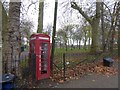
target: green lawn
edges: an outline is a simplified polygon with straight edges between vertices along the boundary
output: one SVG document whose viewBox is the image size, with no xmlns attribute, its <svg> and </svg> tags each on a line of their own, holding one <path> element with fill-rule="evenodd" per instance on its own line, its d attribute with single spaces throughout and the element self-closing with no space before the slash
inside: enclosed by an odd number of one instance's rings
<svg viewBox="0 0 120 90">
<path fill-rule="evenodd" d="M 82 48 L 81 49 L 77 48 L 71 50 L 71 48 L 69 48 L 68 47 L 67 52 L 65 48 L 55 48 L 55 55 L 54 62 L 58 67 L 62 68 L 63 66 L 63 53 L 66 53 L 68 55 L 70 54 L 70 56 L 68 56 L 64 57 L 67 59 L 65 59 L 67 63 L 68 62 L 71 66 L 79 62 L 81 62 L 79 61 L 84 59 L 82 57 L 81 60 L 79 56 L 74 56 L 73 58 L 72 54 L 83 53 L 88 53 L 89 51 L 90 50 L 86 50 Z"/>
<path fill-rule="evenodd" d="M 63 66 L 63 53 L 66 53 L 66 57 L 65 58 L 66 64 L 67 62 L 69 67 L 73 67 L 80 62 L 84 60 L 86 61 L 84 62 L 91 62 L 97 60 L 101 60 L 105 57 L 111 57 L 115 55 L 117 55 L 117 50 L 115 50 L 112 54 L 109 52 L 99 53 L 93 54 L 89 53 L 90 51 L 91 50 L 86 50 L 82 48 L 81 49 L 77 48 L 71 50 L 69 47 L 67 50 L 67 52 L 65 48 L 55 48 L 55 52 L 54 63 L 61 69 Z M 79 55 L 74 55 L 74 54 L 78 54 Z"/>
</svg>

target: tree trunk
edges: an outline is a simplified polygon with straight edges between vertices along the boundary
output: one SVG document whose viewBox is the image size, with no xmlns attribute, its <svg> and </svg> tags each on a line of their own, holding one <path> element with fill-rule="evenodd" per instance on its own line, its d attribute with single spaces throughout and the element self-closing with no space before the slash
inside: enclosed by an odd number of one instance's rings
<svg viewBox="0 0 120 90">
<path fill-rule="evenodd" d="M 52 39 L 52 43 L 51 56 L 50 60 L 51 58 L 51 71 L 53 71 L 53 63 L 54 57 L 55 45 L 55 41 L 56 29 L 57 16 L 57 11 L 58 1 L 57 0 L 55 2 L 55 6 L 54 17 L 54 21 L 53 30 Z"/>
<path fill-rule="evenodd" d="M 67 47 L 68 49 L 67 44 L 67 36 L 65 32 L 65 41 L 64 39 L 65 43 L 65 49 L 67 52 Z"/>
<path fill-rule="evenodd" d="M 72 38 L 70 36 L 70 47 L 72 51 Z"/>
<path fill-rule="evenodd" d="M 74 38 L 73 40 L 73 47 L 71 48 L 75 49 L 75 44 L 74 46 L 75 40 Z"/>
<path fill-rule="evenodd" d="M 60 49 L 61 47 L 61 40 L 60 42 Z"/>
<path fill-rule="evenodd" d="M 98 31 L 100 19 L 100 8 L 101 2 L 97 2 L 96 0 L 96 14 L 93 19 L 91 24 L 92 30 L 92 38 L 91 51 L 92 53 L 96 53 L 98 50 Z"/>
<path fill-rule="evenodd" d="M 12 73 L 15 71 L 17 72 L 14 72 L 18 75 L 19 70 L 17 69 L 19 68 L 18 63 L 19 58 L 20 54 L 20 42 L 21 42 L 19 29 L 20 25 L 20 9 L 21 3 L 19 2 L 10 2 L 9 7 L 9 21 L 8 25 L 9 29 L 8 27 L 9 32 L 8 36 L 9 34 L 9 38 L 8 41 L 9 39 L 8 44 L 9 46 L 7 50 L 7 55 L 5 56 L 9 56 L 6 58 L 8 59 L 7 62 L 8 60 L 7 66 L 8 64 L 7 69 L 9 74 L 9 72 Z"/>
<path fill-rule="evenodd" d="M 104 12 L 103 10 L 104 10 L 103 2 L 101 2 L 101 22 L 102 34 L 102 49 L 104 53 L 105 49 L 105 38 L 104 25 L 104 14 L 103 16 Z"/>
<path fill-rule="evenodd" d="M 79 40 L 77 40 L 77 49 L 79 46 Z"/>
<path fill-rule="evenodd" d="M 81 47 L 80 48 L 81 40 L 79 40 L 79 50 Z"/>
<path fill-rule="evenodd" d="M 1 61 L 3 61 L 2 58 L 2 4 L 0 0 L 0 69 L 1 67 L 0 72 L 1 76 L 3 72 L 4 71 L 2 67 L 3 62 Z"/>
<path fill-rule="evenodd" d="M 68 49 L 70 45 L 69 39 L 67 40 L 68 44 Z"/>
<path fill-rule="evenodd" d="M 66 52 L 67 50 L 67 42 L 65 42 Z"/>
<path fill-rule="evenodd" d="M 91 38 L 90 33 L 91 35 L 91 30 L 89 30 L 89 34 L 88 45 L 88 49 L 90 49 L 90 42 Z"/>
<path fill-rule="evenodd" d="M 2 25 L 1 29 L 2 33 L 2 62 L 3 66 L 1 67 L 3 67 L 2 72 L 5 73 L 7 72 L 7 68 L 6 70 L 7 66 L 6 68 L 7 60 L 7 56 L 6 55 L 7 51 L 8 47 L 7 49 L 8 45 L 8 37 L 9 39 L 8 34 L 8 17 L 6 12 L 1 2 L 0 1 L 0 5 L 2 9 L 2 11 L 1 16 L 2 14 L 1 18 L 2 22 L 1 20 L 2 24 L 0 25 Z"/>
<path fill-rule="evenodd" d="M 38 26 L 37 33 L 42 33 L 43 29 L 43 15 L 44 11 L 43 13 L 44 9 L 44 1 L 43 0 L 39 0 L 39 9 L 38 22 Z"/>
<path fill-rule="evenodd" d="M 85 29 L 84 32 L 85 34 L 84 39 L 85 37 L 84 42 L 84 48 L 86 51 L 86 47 L 87 37 L 87 31 Z"/>
<path fill-rule="evenodd" d="M 91 48 L 91 52 L 94 53 L 98 51 L 98 33 L 99 23 L 99 19 L 95 19 L 94 21 L 93 19 L 93 24 L 91 25 L 92 29 L 92 41 Z"/>
<path fill-rule="evenodd" d="M 117 17 L 116 19 L 115 26 L 113 28 L 111 37 L 110 44 L 110 51 L 112 54 L 114 47 L 114 38 L 116 31 L 115 33 L 115 28 L 117 24 Z"/>
<path fill-rule="evenodd" d="M 118 56 L 120 60 L 120 20 L 119 18 L 118 30 Z M 120 15 L 119 13 L 119 17 L 120 19 Z"/>
</svg>

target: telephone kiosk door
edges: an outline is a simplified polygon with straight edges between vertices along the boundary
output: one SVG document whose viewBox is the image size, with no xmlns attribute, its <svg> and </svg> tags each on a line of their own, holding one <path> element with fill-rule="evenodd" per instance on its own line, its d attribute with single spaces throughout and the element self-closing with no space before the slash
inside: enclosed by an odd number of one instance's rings
<svg viewBox="0 0 120 90">
<path fill-rule="evenodd" d="M 39 61 L 39 79 L 41 79 L 48 78 L 50 75 L 50 44 L 49 37 L 46 37 L 42 38 L 41 36 L 40 41 L 39 45 L 40 43 L 39 47 L 40 45 L 39 52 L 39 56 L 40 54 Z M 45 38 L 46 38 L 46 39 L 45 40 Z M 48 38 L 48 39 L 47 40 L 47 38 Z"/>
</svg>

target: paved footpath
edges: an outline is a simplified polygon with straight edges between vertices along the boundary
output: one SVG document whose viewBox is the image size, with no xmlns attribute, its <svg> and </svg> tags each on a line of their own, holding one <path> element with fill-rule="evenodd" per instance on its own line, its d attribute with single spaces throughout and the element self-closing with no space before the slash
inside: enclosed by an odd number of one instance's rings
<svg viewBox="0 0 120 90">
<path fill-rule="evenodd" d="M 92 75 L 87 75 L 77 80 L 72 80 L 68 82 L 66 82 L 63 84 L 58 84 L 60 85 L 53 87 L 56 88 L 118 88 L 118 75 L 113 75 L 108 77 L 104 75 L 90 74 Z"/>
</svg>

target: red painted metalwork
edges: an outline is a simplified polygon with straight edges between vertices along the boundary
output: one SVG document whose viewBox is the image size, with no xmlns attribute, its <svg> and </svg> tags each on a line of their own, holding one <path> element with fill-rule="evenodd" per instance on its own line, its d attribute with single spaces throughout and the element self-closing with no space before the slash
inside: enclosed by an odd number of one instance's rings
<svg viewBox="0 0 120 90">
<path fill-rule="evenodd" d="M 48 35 L 44 34 L 32 34 L 30 38 L 30 50 L 29 52 L 31 56 L 30 56 L 31 58 L 33 53 L 35 56 L 34 60 L 32 58 L 31 61 L 30 67 L 34 68 L 36 68 L 31 70 L 33 70 L 34 73 L 32 74 L 36 76 L 33 77 L 37 80 L 43 79 L 45 78 L 49 78 L 50 74 L 50 37 Z M 36 63 L 33 65 L 34 61 Z M 35 73 L 34 71 L 35 70 Z"/>
</svg>

